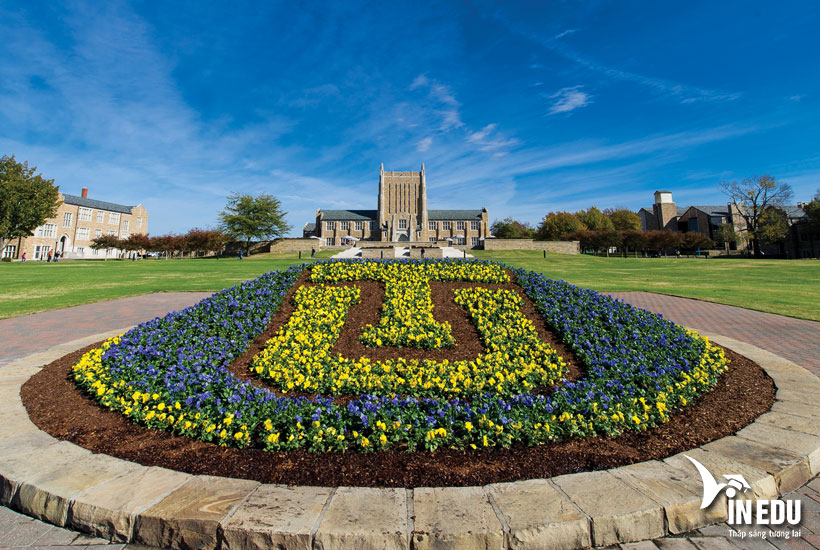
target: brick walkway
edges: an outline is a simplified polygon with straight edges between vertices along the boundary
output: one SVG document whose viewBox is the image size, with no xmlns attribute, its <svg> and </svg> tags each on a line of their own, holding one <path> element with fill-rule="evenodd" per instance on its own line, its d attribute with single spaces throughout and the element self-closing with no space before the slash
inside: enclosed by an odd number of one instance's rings
<svg viewBox="0 0 820 550">
<path fill-rule="evenodd" d="M 730 306 L 671 296 L 640 292 L 622 292 L 609 294 L 633 305 L 662 315 L 670 320 L 691 328 L 720 334 L 755 345 L 791 361 L 810 370 L 816 375 L 820 375 L 820 323 Z"/>
<path fill-rule="evenodd" d="M 613 293 L 612 295 L 634 305 L 663 315 L 669 319 L 692 328 L 721 334 L 753 344 L 790 360 L 820 375 L 820 323 L 800 320 L 728 306 L 675 297 L 645 293 Z M 57 344 L 114 329 L 127 327 L 173 310 L 188 306 L 205 297 L 209 293 L 162 293 L 80 306 L 0 321 L 1 348 L 0 364 L 49 348 Z M 728 525 L 714 525 L 682 536 L 621 545 L 624 550 L 684 549 L 689 550 L 756 548 L 771 550 L 777 548 L 820 549 L 820 478 L 783 498 L 797 498 L 803 502 L 803 519 L 800 539 L 743 540 L 730 537 Z M 140 550 L 145 547 L 113 543 L 49 525 L 0 506 L 0 550 L 24 548 L 74 549 L 103 547 L 107 550 Z"/>
<path fill-rule="evenodd" d="M 7 319 L 0 320 L 0 366 L 14 360 L 49 348 L 62 343 L 111 330 L 129 327 L 169 312 L 187 307 L 212 294 L 207 292 L 174 292 L 172 293 L 159 293 L 95 303 Z"/>
</svg>

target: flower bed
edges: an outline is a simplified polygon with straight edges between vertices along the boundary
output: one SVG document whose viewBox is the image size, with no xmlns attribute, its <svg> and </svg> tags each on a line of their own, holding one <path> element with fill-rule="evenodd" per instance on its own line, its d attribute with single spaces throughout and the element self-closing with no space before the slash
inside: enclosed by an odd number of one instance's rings
<svg viewBox="0 0 820 550">
<path fill-rule="evenodd" d="M 517 281 L 545 316 L 547 324 L 563 338 L 586 364 L 588 377 L 573 383 L 566 382 L 549 396 L 533 395 L 524 388 L 553 378 L 561 363 L 545 369 L 549 359 L 532 367 L 502 358 L 507 371 L 485 379 L 482 391 L 464 392 L 465 384 L 445 384 L 427 397 L 407 391 L 409 380 L 397 372 L 380 372 L 381 389 L 359 374 L 351 387 L 366 387 L 369 392 L 342 405 L 327 397 L 280 396 L 233 377 L 226 368 L 264 328 L 305 265 L 269 274 L 216 294 L 195 306 L 139 326 L 85 355 L 74 368 L 76 382 L 102 403 L 137 422 L 203 440 L 241 447 L 254 444 L 270 450 L 304 448 L 315 451 L 340 450 L 461 448 L 519 444 L 531 445 L 562 437 L 613 434 L 626 430 L 640 430 L 667 421 L 670 414 L 711 389 L 726 366 L 722 351 L 691 332 L 654 315 L 589 291 L 522 270 L 514 271 Z M 419 270 L 429 279 L 508 282 L 503 265 L 471 261 L 368 262 L 320 262 L 312 266 L 311 280 L 326 284 L 365 278 L 384 280 L 408 268 Z M 527 348 L 514 342 L 532 337 L 525 324 L 513 319 L 515 303 L 508 293 L 467 288 L 455 294 L 468 309 L 492 355 Z M 355 300 L 354 288 L 344 293 L 313 291 L 312 299 L 330 300 L 327 313 Z M 298 342 L 298 331 L 289 340 L 318 353 L 327 342 L 323 338 Z M 312 391 L 339 392 L 332 369 L 325 374 L 327 389 L 310 384 Z M 343 318 L 325 321 L 332 327 L 340 327 Z M 480 376 L 479 370 L 469 372 L 470 377 Z M 444 391 L 459 386 L 462 392 Z"/>
</svg>

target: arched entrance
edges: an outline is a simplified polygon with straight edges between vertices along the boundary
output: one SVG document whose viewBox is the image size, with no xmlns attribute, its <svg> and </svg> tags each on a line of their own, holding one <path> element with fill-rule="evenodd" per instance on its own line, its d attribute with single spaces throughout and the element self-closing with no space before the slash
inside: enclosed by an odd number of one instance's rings
<svg viewBox="0 0 820 550">
<path fill-rule="evenodd" d="M 56 251 L 59 253 L 61 258 L 65 257 L 65 253 L 69 248 L 70 244 L 70 240 L 68 236 L 64 234 L 58 242 Z"/>
</svg>

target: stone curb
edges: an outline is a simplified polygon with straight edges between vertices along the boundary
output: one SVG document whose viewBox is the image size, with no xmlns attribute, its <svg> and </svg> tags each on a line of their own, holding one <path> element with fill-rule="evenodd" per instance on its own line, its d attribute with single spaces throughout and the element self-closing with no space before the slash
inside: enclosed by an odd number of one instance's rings
<svg viewBox="0 0 820 550">
<path fill-rule="evenodd" d="M 820 405 L 815 398 L 820 380 L 807 370 L 755 346 L 719 335 L 701 334 L 757 362 L 775 382 L 777 390 L 775 407 L 738 433 L 660 461 L 655 460 L 608 470 L 476 487 L 434 488 L 292 487 L 210 476 L 197 476 L 134 463 L 95 453 L 44 434 L 30 421 L 19 394 L 23 384 L 44 365 L 68 353 L 120 333 L 122 329 L 69 342 L 0 367 L 0 503 L 37 518 L 114 540 L 174 548 L 223 548 L 227 549 L 298 548 L 423 549 L 432 548 L 497 549 L 542 548 L 568 549 L 629 543 L 681 533 L 727 520 L 726 496 L 719 497 L 709 508 L 701 511 L 702 481 L 686 456 L 699 460 L 717 478 L 729 473 L 742 474 L 752 487 L 750 499 L 772 499 L 806 484 L 820 471 Z"/>
</svg>

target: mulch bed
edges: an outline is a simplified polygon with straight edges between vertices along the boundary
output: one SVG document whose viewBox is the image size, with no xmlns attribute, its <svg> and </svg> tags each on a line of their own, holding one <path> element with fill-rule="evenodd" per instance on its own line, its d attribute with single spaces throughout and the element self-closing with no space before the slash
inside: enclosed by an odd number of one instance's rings
<svg viewBox="0 0 820 550">
<path fill-rule="evenodd" d="M 78 391 L 69 375 L 73 364 L 95 344 L 51 362 L 23 386 L 21 396 L 33 422 L 48 434 L 91 450 L 150 466 L 159 466 L 184 472 L 255 480 L 265 483 L 324 486 L 414 487 L 423 486 L 468 486 L 554 476 L 584 471 L 605 469 L 653 459 L 660 459 L 735 433 L 772 407 L 775 395 L 774 383 L 756 363 L 726 349 L 731 365 L 714 390 L 671 418 L 670 422 L 642 433 L 627 433 L 618 437 L 569 440 L 533 447 L 496 448 L 461 451 L 443 449 L 433 452 L 310 453 L 305 450 L 275 453 L 254 449 L 230 449 L 135 425 L 119 414 L 100 407 L 95 401 Z M 451 322 L 457 344 L 452 348 L 428 351 L 402 348 L 401 356 L 436 359 L 473 358 L 485 349 L 462 307 L 450 307 L 453 288 L 475 283 L 431 283 L 436 320 Z M 399 350 L 367 348 L 360 344 L 357 336 L 363 323 L 378 323 L 383 288 L 378 282 L 356 281 L 362 289 L 362 303 L 351 308 L 345 328 L 333 351 L 347 356 L 380 359 L 398 356 Z M 231 367 L 235 375 L 250 380 L 248 365 L 253 356 L 286 321 L 293 309 L 289 297 L 268 328 Z M 570 379 L 584 375 L 581 362 L 545 326 L 533 303 L 526 298 L 521 311 L 534 322 L 542 338 L 551 343 L 570 364 Z M 480 285 L 510 288 L 520 292 L 518 285 Z"/>
</svg>

